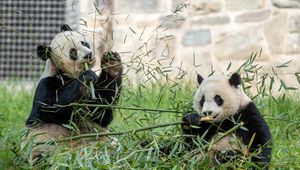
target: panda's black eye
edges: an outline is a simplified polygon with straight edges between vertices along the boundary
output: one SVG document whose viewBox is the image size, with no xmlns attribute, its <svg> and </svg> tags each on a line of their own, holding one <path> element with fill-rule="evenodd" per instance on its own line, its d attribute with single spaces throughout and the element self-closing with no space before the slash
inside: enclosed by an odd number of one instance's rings
<svg viewBox="0 0 300 170">
<path fill-rule="evenodd" d="M 75 60 L 79 59 L 78 58 L 77 50 L 75 48 L 71 48 L 69 53 L 70 59 Z"/>
<path fill-rule="evenodd" d="M 215 103 L 219 106 L 221 106 L 223 104 L 223 100 L 220 95 L 216 95 L 214 98 Z"/>
<path fill-rule="evenodd" d="M 202 96 L 202 97 L 200 101 L 200 106 L 203 107 L 205 100 L 205 96 Z"/>
<path fill-rule="evenodd" d="M 84 46 L 88 48 L 90 48 L 90 46 L 88 42 L 82 41 L 81 40 L 81 44 Z"/>
</svg>

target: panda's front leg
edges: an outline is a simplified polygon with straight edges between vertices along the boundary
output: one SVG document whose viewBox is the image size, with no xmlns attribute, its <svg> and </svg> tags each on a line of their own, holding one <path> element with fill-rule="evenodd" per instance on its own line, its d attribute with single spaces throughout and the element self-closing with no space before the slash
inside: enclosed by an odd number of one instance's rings
<svg viewBox="0 0 300 170">
<path fill-rule="evenodd" d="M 123 65 L 122 67 L 120 55 L 116 52 L 109 51 L 104 53 L 102 58 L 101 61 L 101 65 L 103 76 L 106 73 L 108 77 L 105 77 L 112 80 L 113 79 L 120 78 L 122 74 L 123 70 Z M 102 75 L 101 73 L 101 75 L 100 78 Z"/>
<path fill-rule="evenodd" d="M 118 53 L 109 51 L 110 52 L 105 52 L 101 61 L 101 65 L 102 71 L 97 82 L 95 84 L 96 98 L 101 99 L 101 103 L 112 104 L 112 103 L 116 103 L 119 97 L 121 88 L 122 79 L 123 67 L 121 63 L 121 59 Z"/>
<path fill-rule="evenodd" d="M 96 82 L 98 81 L 98 77 L 93 71 L 89 70 L 87 70 L 76 79 L 70 81 L 65 84 L 60 88 L 58 89 L 56 99 L 57 100 L 56 104 L 65 105 L 67 105 L 71 103 L 76 102 L 83 99 L 87 99 L 89 96 L 89 88 L 88 83 L 91 82 Z"/>
<path fill-rule="evenodd" d="M 210 128 L 213 124 L 209 122 L 206 122 L 200 121 L 201 117 L 198 113 L 185 113 L 182 119 L 183 123 L 184 122 L 181 127 L 183 132 L 183 134 L 187 135 L 186 138 L 186 143 L 187 143 L 189 147 L 193 147 L 193 137 L 198 136 L 202 137 L 207 141 L 211 140 L 209 139 L 214 135 L 213 133 L 215 132 L 211 131 L 210 132 Z M 205 135 L 205 136 L 202 135 L 206 134 Z"/>
<path fill-rule="evenodd" d="M 197 135 L 199 130 L 198 131 L 198 126 L 199 128 L 201 124 L 200 119 L 201 118 L 199 114 L 197 113 L 185 113 L 182 119 L 182 121 L 185 123 L 181 125 L 181 127 L 185 135 L 186 134 Z"/>
<path fill-rule="evenodd" d="M 116 104 L 120 95 L 122 79 L 123 67 L 121 63 L 121 59 L 118 53 L 109 51 L 111 52 L 105 52 L 101 61 L 101 66 L 102 70 L 100 75 L 98 81 L 94 83 L 95 90 L 96 94 L 95 93 L 97 100 L 92 102 L 104 105 L 108 105 L 108 107 L 102 108 L 97 110 L 97 114 L 95 117 L 94 121 L 103 127 L 106 127 L 112 122 L 113 118 L 113 111 L 111 107 L 109 107 L 109 105 L 114 104 Z"/>
</svg>

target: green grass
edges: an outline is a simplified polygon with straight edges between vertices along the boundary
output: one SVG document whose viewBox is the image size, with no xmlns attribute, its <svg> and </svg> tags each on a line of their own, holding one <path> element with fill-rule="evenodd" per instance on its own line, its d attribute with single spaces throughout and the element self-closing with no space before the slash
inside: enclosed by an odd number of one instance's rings
<svg viewBox="0 0 300 170">
<path fill-rule="evenodd" d="M 0 145 L 0 164 L 2 168 L 7 169 L 14 169 L 15 164 L 14 155 L 12 151 L 16 144 L 20 142 L 20 138 L 18 134 L 19 130 L 24 127 L 24 123 L 31 108 L 33 92 L 29 91 L 25 91 L 15 87 L 10 84 L 0 84 L 0 138 L 1 136 Z"/>
<path fill-rule="evenodd" d="M 119 140 L 120 145 L 113 146 L 98 142 L 93 142 L 77 148 L 69 148 L 60 146 L 55 152 L 51 153 L 49 157 L 45 157 L 42 162 L 35 165 L 37 169 L 55 168 L 60 169 L 199 169 L 199 167 L 204 169 L 211 168 L 207 159 L 201 159 L 182 149 L 182 138 L 179 126 L 170 126 L 131 134 L 119 136 L 113 136 Z M 158 86 L 140 86 L 134 89 L 129 89 L 129 87 L 124 87 L 120 101 L 121 109 L 115 110 L 115 121 L 110 125 L 111 131 L 116 132 L 159 124 L 166 123 L 171 123 L 180 120 L 183 113 L 192 109 L 192 102 L 195 86 Z M 265 97 L 259 106 L 270 127 L 273 135 L 274 145 L 272 163 L 271 167 L 275 169 L 300 169 L 300 120 L 299 116 L 300 108 L 299 97 L 278 97 L 276 101 L 271 98 Z M 19 147 L 21 139 L 20 135 L 27 117 L 30 112 L 33 94 L 33 92 L 21 90 L 16 91 L 14 87 L 8 89 L 5 85 L 0 87 L 0 107 L 0 133 L 1 137 L 0 144 L 0 169 L 31 169 L 32 165 L 23 161 L 19 156 Z M 174 147 L 170 156 L 164 156 L 158 153 L 158 146 L 167 145 L 171 143 Z M 143 111 L 146 108 L 165 110 L 179 111 L 179 113 L 152 111 Z M 144 140 L 151 141 L 150 146 L 144 148 L 139 145 Z M 140 108 L 140 110 L 129 110 L 128 107 Z M 224 168 L 224 166 L 220 166 L 219 168 Z"/>
</svg>

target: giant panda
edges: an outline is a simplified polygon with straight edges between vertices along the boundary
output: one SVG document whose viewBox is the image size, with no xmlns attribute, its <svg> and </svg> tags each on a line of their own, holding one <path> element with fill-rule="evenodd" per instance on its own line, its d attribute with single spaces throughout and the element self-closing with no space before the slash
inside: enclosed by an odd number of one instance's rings
<svg viewBox="0 0 300 170">
<path fill-rule="evenodd" d="M 206 148 L 206 152 L 212 160 L 213 163 L 225 163 L 238 154 L 250 157 L 252 163 L 264 169 L 268 169 L 271 159 L 272 146 L 271 145 L 271 134 L 268 125 L 253 101 L 245 94 L 241 86 L 241 77 L 237 72 L 228 77 L 221 75 L 215 75 L 204 79 L 201 75 L 198 75 L 197 79 L 199 86 L 194 96 L 194 107 L 195 113 L 186 113 L 182 119 L 184 123 L 182 126 L 182 130 L 185 135 L 187 145 L 191 149 L 196 147 L 195 141 L 197 137 L 206 143 L 212 142 L 216 141 L 217 137 L 234 127 L 239 123 L 243 121 L 244 125 L 215 143 L 211 147 Z M 201 122 L 200 120 L 207 117 L 211 118 Z"/>
<path fill-rule="evenodd" d="M 61 32 L 54 37 L 49 46 L 41 45 L 37 46 L 37 56 L 46 62 L 45 70 L 38 83 L 33 100 L 32 110 L 26 122 L 26 126 L 29 130 L 25 137 L 21 147 L 24 148 L 30 139 L 34 138 L 34 143 L 42 143 L 52 139 L 58 139 L 82 133 L 97 132 L 104 130 L 113 121 L 113 111 L 111 106 L 103 107 L 89 106 L 75 107 L 70 104 L 75 103 L 83 103 L 105 105 L 116 104 L 120 95 L 123 68 L 121 62 L 120 56 L 115 52 L 105 52 L 102 57 L 95 57 L 89 43 L 84 35 L 71 29 L 68 25 L 61 25 Z M 44 150 L 48 152 L 54 148 L 49 145 L 36 145 L 33 150 L 33 157 L 40 156 Z M 97 59 L 101 59 L 101 72 L 99 76 L 93 70 L 86 70 L 85 63 L 93 67 Z M 95 91 L 95 99 L 91 99 L 89 82 L 93 83 Z M 68 128 L 71 122 L 75 124 L 79 130 L 75 132 Z M 87 122 L 80 122 L 80 117 L 84 117 L 92 127 L 86 126 Z"/>
</svg>

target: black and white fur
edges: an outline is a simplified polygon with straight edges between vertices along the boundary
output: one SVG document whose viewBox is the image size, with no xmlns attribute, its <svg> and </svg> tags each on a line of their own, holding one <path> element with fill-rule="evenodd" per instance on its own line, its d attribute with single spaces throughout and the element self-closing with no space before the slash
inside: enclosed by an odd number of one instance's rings
<svg viewBox="0 0 300 170">
<path fill-rule="evenodd" d="M 198 75 L 198 79 L 199 87 L 196 92 L 194 98 L 194 110 L 198 113 L 189 113 L 184 115 L 183 120 L 186 124 L 182 125 L 183 133 L 189 135 L 201 136 L 206 142 L 210 142 L 214 138 L 221 132 L 225 132 L 234 127 L 238 122 L 244 122 L 243 128 L 239 128 L 233 133 L 227 136 L 220 141 L 216 143 L 210 148 L 210 153 L 215 162 L 223 162 L 223 159 L 218 160 L 218 154 L 223 153 L 227 150 L 233 150 L 242 152 L 243 155 L 248 155 L 252 153 L 259 153 L 251 158 L 252 161 L 261 167 L 267 169 L 271 160 L 271 154 L 272 150 L 271 145 L 271 134 L 268 126 L 255 104 L 251 100 L 244 92 L 240 86 L 241 82 L 240 74 L 233 73 L 230 78 L 223 76 L 212 76 L 205 79 L 202 76 Z M 200 118 L 209 115 L 214 118 L 211 122 L 199 122 Z M 187 137 L 186 140 L 189 146 L 193 146 L 193 137 Z M 235 139 L 240 139 L 242 146 L 238 143 L 232 143 Z M 251 145 L 249 144 L 249 143 L 253 137 L 253 141 Z"/>
<path fill-rule="evenodd" d="M 26 122 L 26 126 L 30 129 L 29 137 L 39 133 L 43 135 L 36 135 L 36 142 L 43 142 L 48 139 L 66 137 L 71 134 L 70 130 L 64 127 L 63 124 L 67 124 L 71 121 L 76 121 L 76 117 L 71 115 L 80 108 L 71 106 L 69 104 L 78 102 L 103 105 L 115 104 L 118 100 L 120 93 L 122 78 L 122 68 L 120 56 L 116 53 L 110 52 L 103 54 L 103 57 L 96 58 L 93 53 L 84 35 L 71 30 L 68 25 L 64 25 L 60 27 L 62 32 L 56 35 L 49 46 L 39 45 L 37 48 L 37 56 L 46 61 L 46 65 L 45 70 L 37 86 L 33 101 L 32 110 Z M 91 115 L 85 115 L 93 123 L 100 127 L 105 128 L 113 121 L 113 111 L 111 107 L 106 107 L 102 108 L 96 107 L 82 107 L 83 113 L 94 113 Z M 101 59 L 101 64 L 102 70 L 99 76 L 94 72 L 90 70 L 85 70 L 84 63 L 89 63 L 90 66 L 94 66 L 96 59 Z M 89 82 L 93 82 L 95 89 L 96 100 L 92 100 L 90 96 Z M 85 132 L 86 129 L 79 129 Z"/>
</svg>

